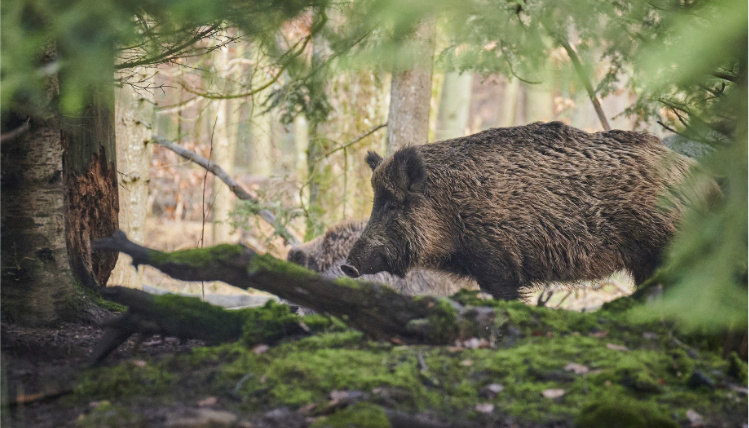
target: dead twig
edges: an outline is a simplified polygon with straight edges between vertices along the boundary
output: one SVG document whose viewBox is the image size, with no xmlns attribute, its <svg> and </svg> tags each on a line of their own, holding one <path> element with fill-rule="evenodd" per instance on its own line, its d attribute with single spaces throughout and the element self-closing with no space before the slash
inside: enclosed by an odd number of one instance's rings
<svg viewBox="0 0 749 428">
<path fill-rule="evenodd" d="M 247 191 L 222 168 L 217 164 L 209 160 L 190 150 L 183 148 L 178 144 L 160 137 L 156 137 L 151 140 L 158 145 L 164 147 L 197 164 L 213 174 L 224 182 L 229 188 L 239 199 L 248 201 L 256 204 L 260 204 L 259 199 Z M 257 214 L 275 229 L 288 245 L 297 245 L 300 241 L 298 237 L 283 225 L 278 223 L 277 217 L 273 213 L 266 209 L 260 209 Z"/>
</svg>

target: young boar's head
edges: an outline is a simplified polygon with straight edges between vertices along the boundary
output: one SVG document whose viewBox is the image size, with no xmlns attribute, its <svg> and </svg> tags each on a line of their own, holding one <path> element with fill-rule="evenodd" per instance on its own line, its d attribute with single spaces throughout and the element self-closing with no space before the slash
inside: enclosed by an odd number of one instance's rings
<svg viewBox="0 0 749 428">
<path fill-rule="evenodd" d="M 437 216 L 427 195 L 428 180 L 423 158 L 413 146 L 396 152 L 392 157 L 385 160 L 374 152 L 369 152 L 365 161 L 373 169 L 372 184 L 374 192 L 374 201 L 370 218 L 360 238 L 354 245 L 342 270 L 348 275 L 354 277 L 364 274 L 371 274 L 383 271 L 403 277 L 408 270 L 417 265 L 429 250 L 441 246 L 433 244 L 440 238 Z"/>
</svg>

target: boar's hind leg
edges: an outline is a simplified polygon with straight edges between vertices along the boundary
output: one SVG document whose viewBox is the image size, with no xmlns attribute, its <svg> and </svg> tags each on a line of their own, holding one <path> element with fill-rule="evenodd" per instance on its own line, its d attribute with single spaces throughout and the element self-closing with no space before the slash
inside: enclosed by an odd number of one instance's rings
<svg viewBox="0 0 749 428">
<path fill-rule="evenodd" d="M 518 280 L 513 278 L 508 278 L 502 275 L 477 275 L 476 278 L 481 290 L 490 294 L 496 299 L 507 300 L 517 300 L 520 296 L 520 290 L 521 284 L 519 284 Z"/>
</svg>

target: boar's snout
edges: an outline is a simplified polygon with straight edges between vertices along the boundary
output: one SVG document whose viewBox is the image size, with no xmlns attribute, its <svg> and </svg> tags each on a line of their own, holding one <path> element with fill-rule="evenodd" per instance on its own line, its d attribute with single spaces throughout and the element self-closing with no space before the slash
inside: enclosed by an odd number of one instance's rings
<svg viewBox="0 0 749 428">
<path fill-rule="evenodd" d="M 353 278 L 357 278 L 361 275 L 360 274 L 357 268 L 351 265 L 346 264 L 342 264 L 344 265 L 341 265 L 341 270 L 348 276 Z"/>
<path fill-rule="evenodd" d="M 377 248 L 360 251 L 355 246 L 345 263 L 341 268 L 348 276 L 355 278 L 365 274 L 373 274 L 384 271 L 390 271 L 385 254 Z"/>
</svg>

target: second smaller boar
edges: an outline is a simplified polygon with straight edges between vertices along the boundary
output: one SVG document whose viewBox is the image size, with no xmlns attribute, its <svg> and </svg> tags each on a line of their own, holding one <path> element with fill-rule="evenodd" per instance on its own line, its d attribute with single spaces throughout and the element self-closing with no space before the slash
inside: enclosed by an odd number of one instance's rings
<svg viewBox="0 0 749 428">
<path fill-rule="evenodd" d="M 331 279 L 346 276 L 340 268 L 354 244 L 359 238 L 367 223 L 367 220 L 358 222 L 346 222 L 333 226 L 327 230 L 325 234 L 309 242 L 297 246 L 290 250 L 286 260 L 318 272 Z M 479 290 L 478 284 L 474 280 L 457 276 L 447 273 L 424 269 L 413 269 L 402 278 L 385 272 L 363 275 L 359 279 L 366 281 L 384 283 L 400 293 L 408 295 L 422 295 L 451 296 L 462 289 Z"/>
</svg>

